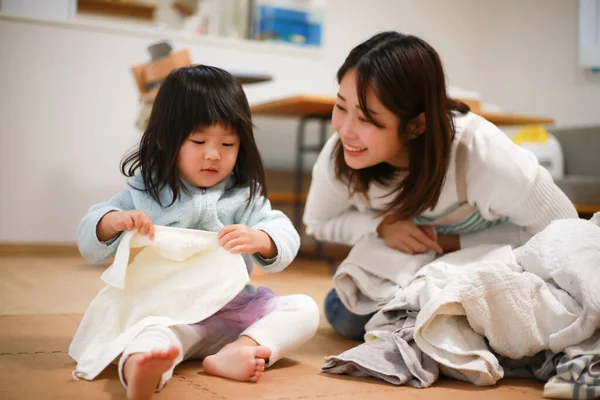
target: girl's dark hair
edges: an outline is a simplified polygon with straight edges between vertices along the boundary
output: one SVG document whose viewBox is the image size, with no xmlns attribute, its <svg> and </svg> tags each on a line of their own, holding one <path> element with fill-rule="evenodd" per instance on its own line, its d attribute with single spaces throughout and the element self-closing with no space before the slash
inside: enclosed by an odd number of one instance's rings
<svg viewBox="0 0 600 400">
<path fill-rule="evenodd" d="M 171 72 L 161 85 L 153 105 L 149 120 L 138 147 L 131 151 L 121 162 L 121 172 L 131 178 L 139 168 L 145 188 L 137 188 L 148 193 L 160 204 L 159 191 L 167 185 L 172 191 L 172 201 L 168 206 L 172 205 L 186 188 L 182 184 L 178 169 L 178 156 L 181 145 L 193 131 L 216 124 L 234 130 L 239 138 L 240 146 L 234 169 L 236 187 L 250 186 L 249 204 L 258 193 L 266 197 L 265 175 L 262 161 L 253 134 L 253 126 L 248 102 L 241 85 L 231 74 L 219 68 L 203 65 L 194 65 L 180 68 Z"/>
<path fill-rule="evenodd" d="M 376 35 L 354 48 L 338 71 L 337 78 L 339 83 L 350 69 L 355 69 L 357 78 L 357 91 L 360 108 L 366 119 L 377 125 L 367 106 L 367 89 L 371 87 L 382 104 L 400 119 L 398 135 L 407 135 L 406 130 L 409 120 L 424 112 L 426 125 L 425 133 L 406 143 L 409 148 L 409 171 L 405 178 L 398 183 L 393 191 L 397 195 L 381 213 L 390 213 L 397 220 L 413 218 L 428 209 L 436 207 L 449 165 L 454 134 L 453 110 L 466 114 L 470 108 L 464 103 L 450 99 L 447 95 L 444 73 L 439 55 L 432 47 L 420 38 L 391 31 Z M 339 140 L 333 154 L 337 178 L 348 182 L 352 193 L 366 193 L 371 182 L 389 183 L 398 176 L 398 170 L 389 164 L 381 163 L 371 167 L 355 170 L 348 167 L 344 160 L 343 148 Z"/>
</svg>

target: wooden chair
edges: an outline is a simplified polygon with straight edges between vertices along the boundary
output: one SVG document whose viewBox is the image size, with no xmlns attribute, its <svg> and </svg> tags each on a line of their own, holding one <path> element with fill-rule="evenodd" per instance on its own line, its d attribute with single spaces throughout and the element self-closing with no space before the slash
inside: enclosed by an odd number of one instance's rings
<svg viewBox="0 0 600 400">
<path fill-rule="evenodd" d="M 192 64 L 187 48 L 182 50 L 174 51 L 164 58 L 144 64 L 136 65 L 131 68 L 140 96 L 154 98 L 156 94 L 159 83 L 174 69 Z"/>
</svg>

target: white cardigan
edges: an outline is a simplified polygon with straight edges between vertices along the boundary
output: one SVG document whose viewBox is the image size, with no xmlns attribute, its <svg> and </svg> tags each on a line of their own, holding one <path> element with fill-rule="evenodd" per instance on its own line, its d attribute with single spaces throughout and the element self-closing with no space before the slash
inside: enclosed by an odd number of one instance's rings
<svg viewBox="0 0 600 400">
<path fill-rule="evenodd" d="M 494 220 L 503 217 L 508 217 L 510 222 L 477 232 L 460 235 L 461 247 L 469 247 L 480 244 L 510 244 L 516 246 L 522 245 L 533 235 L 541 231 L 553 220 L 567 218 L 577 218 L 577 212 L 569 199 L 554 183 L 549 173 L 540 165 L 533 154 L 515 144 L 499 129 L 488 121 L 483 121 L 478 127 L 468 149 L 466 160 L 466 182 L 468 203 L 476 207 L 484 219 Z M 353 245 L 364 235 L 375 231 L 382 218 L 376 216 L 374 210 L 381 210 L 395 197 L 389 193 L 391 189 L 377 184 L 371 184 L 367 194 L 372 209 L 368 209 L 358 195 L 350 196 L 347 185 L 335 178 L 332 152 L 339 137 L 336 132 L 328 141 L 319 155 L 313 168 L 312 181 L 307 200 L 303 219 L 308 233 L 323 241 Z M 424 217 L 437 217 L 458 205 L 455 170 L 456 148 L 464 129 L 475 114 L 457 115 L 454 120 L 456 130 L 450 164 L 437 206 L 423 213 Z"/>
</svg>

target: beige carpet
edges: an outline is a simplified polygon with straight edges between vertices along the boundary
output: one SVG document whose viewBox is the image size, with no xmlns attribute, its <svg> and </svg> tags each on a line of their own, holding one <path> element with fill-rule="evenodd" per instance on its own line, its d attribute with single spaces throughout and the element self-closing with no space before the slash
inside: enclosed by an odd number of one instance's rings
<svg viewBox="0 0 600 400">
<path fill-rule="evenodd" d="M 80 257 L 6 257 L 0 257 L 0 399 L 124 399 L 124 391 L 116 376 L 116 369 L 112 366 L 93 382 L 75 381 L 70 377 L 75 364 L 67 354 L 68 345 L 89 302 L 103 285 L 99 278 L 103 268 L 86 265 Z M 542 399 L 542 384 L 532 381 L 508 380 L 493 388 L 479 388 L 469 384 L 444 379 L 427 389 L 396 387 L 372 378 L 353 378 L 320 374 L 320 368 L 324 356 L 339 353 L 356 344 L 342 339 L 334 333 L 323 317 L 317 336 L 303 347 L 268 370 L 258 384 L 234 382 L 202 374 L 199 362 L 185 363 L 176 369 L 176 375 L 156 399 L 358 399 L 466 399 Z M 277 294 L 305 293 L 311 295 L 320 305 L 331 284 L 327 264 L 311 261 L 298 261 L 283 273 L 272 275 L 255 275 L 252 279 L 255 284 L 270 286 Z"/>
</svg>

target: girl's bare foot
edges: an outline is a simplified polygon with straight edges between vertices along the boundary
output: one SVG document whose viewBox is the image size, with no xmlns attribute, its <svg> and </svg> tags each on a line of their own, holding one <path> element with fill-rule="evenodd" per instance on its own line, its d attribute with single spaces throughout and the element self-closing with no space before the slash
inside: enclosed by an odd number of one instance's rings
<svg viewBox="0 0 600 400">
<path fill-rule="evenodd" d="M 171 368 L 180 351 L 175 345 L 166 350 L 158 350 L 146 353 L 133 353 L 127 360 L 124 365 L 124 376 L 127 383 L 127 398 L 130 400 L 146 400 L 151 398 L 158 385 L 163 374 Z"/>
<path fill-rule="evenodd" d="M 211 375 L 219 376 L 239 381 L 247 381 L 258 382 L 265 368 L 265 360 L 271 356 L 271 351 L 268 347 L 255 345 L 241 345 L 235 342 L 226 346 L 216 354 L 205 358 L 202 365 L 205 372 Z"/>
</svg>

